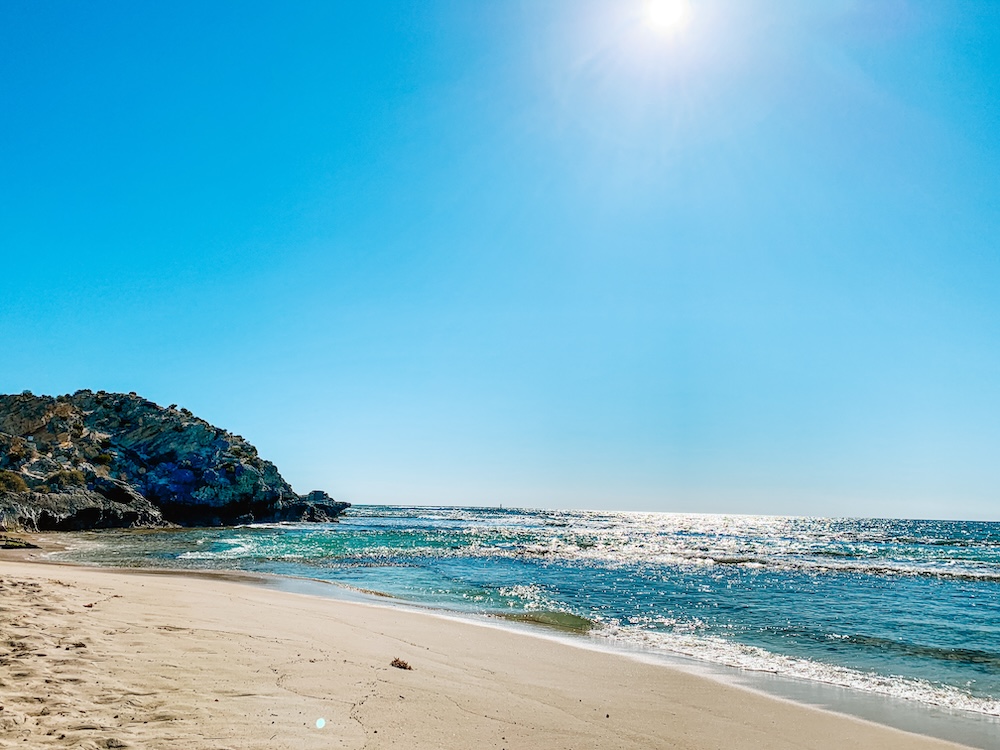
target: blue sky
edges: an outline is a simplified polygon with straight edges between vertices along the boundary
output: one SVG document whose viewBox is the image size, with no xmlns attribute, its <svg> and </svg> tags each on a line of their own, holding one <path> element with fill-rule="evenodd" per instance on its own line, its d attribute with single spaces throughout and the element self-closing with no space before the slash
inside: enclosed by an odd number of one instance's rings
<svg viewBox="0 0 1000 750">
<path fill-rule="evenodd" d="M 999 518 L 1000 465 L 1000 4 L 987 0 L 688 0 L 684 24 L 666 31 L 648 25 L 644 0 L 115 4 L 5 1 L 0 8 L 0 248 L 2 266 L 0 391 L 56 394 L 86 388 L 137 392 L 162 404 L 176 403 L 253 441 L 299 491 L 321 488 L 352 502 L 513 505 L 682 511 Z"/>
</svg>

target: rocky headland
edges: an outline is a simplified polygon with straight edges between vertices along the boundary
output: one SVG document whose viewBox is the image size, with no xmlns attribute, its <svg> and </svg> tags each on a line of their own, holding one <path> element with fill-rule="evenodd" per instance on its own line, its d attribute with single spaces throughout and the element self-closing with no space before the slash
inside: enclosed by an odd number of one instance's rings
<svg viewBox="0 0 1000 750">
<path fill-rule="evenodd" d="M 42 531 L 140 527 L 230 525 L 254 522 L 333 521 L 349 506 L 320 491 L 298 496 L 272 463 L 260 458 L 256 449 L 242 437 L 216 427 L 175 405 L 164 408 L 136 395 L 83 390 L 65 396 L 0 395 L 0 530 Z"/>
</svg>

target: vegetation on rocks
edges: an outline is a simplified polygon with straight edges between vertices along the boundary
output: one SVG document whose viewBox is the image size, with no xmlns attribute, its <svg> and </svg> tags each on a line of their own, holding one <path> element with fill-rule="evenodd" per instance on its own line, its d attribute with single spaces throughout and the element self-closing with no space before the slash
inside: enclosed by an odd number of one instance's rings
<svg viewBox="0 0 1000 750">
<path fill-rule="evenodd" d="M 7 470 L 2 470 L 0 473 L 0 492 L 28 492 L 28 486 L 20 475 L 14 472 Z"/>
<path fill-rule="evenodd" d="M 46 477 L 46 483 L 49 487 L 50 491 L 54 488 L 63 489 L 71 487 L 81 487 L 86 486 L 86 477 L 82 471 L 75 469 L 73 470 L 60 470 Z"/>
</svg>

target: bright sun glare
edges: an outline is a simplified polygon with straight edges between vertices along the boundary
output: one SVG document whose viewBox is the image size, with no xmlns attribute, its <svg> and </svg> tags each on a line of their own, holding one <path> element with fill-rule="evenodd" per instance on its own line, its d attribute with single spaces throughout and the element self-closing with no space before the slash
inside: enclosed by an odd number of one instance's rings
<svg viewBox="0 0 1000 750">
<path fill-rule="evenodd" d="M 659 31 L 670 32 L 678 30 L 685 25 L 689 17 L 690 8 L 687 0 L 648 0 L 646 17 L 649 26 Z"/>
</svg>

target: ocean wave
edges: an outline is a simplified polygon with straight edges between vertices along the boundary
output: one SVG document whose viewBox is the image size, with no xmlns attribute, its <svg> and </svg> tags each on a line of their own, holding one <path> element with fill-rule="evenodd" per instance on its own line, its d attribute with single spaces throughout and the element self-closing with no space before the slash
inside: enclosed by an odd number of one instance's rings
<svg viewBox="0 0 1000 750">
<path fill-rule="evenodd" d="M 177 560 L 196 560 L 231 559 L 253 557 L 256 547 L 247 539 L 235 538 L 233 539 L 218 539 L 212 540 L 212 545 L 226 545 L 221 549 L 189 551 L 175 555 Z M 206 540 L 198 540 L 197 544 L 203 544 Z"/>
<path fill-rule="evenodd" d="M 585 633 L 590 631 L 597 626 L 594 621 L 565 611 L 537 610 L 538 611 L 499 613 L 494 616 L 511 621 L 541 625 L 571 632 Z"/>
<path fill-rule="evenodd" d="M 692 569 L 719 566 L 778 572 L 799 572 L 812 575 L 849 574 L 879 577 L 921 577 L 976 582 L 1000 582 L 1000 570 L 993 564 L 958 566 L 953 559 L 939 564 L 911 560 L 859 559 L 844 555 L 827 553 L 813 557 L 805 556 L 745 554 L 725 554 L 720 551 L 648 545 L 613 545 L 605 540 L 579 537 L 524 541 L 484 536 L 427 539 L 419 534 L 408 538 L 405 545 L 378 544 L 359 549 L 333 550 L 320 545 L 298 549 L 297 553 L 342 564 L 374 563 L 399 565 L 430 558 L 491 558 L 533 559 L 582 563 L 610 568 L 649 567 Z M 265 558 L 281 559 L 287 556 L 286 550 L 249 549 Z M 238 556 L 237 552 L 226 550 L 220 557 Z"/>
<path fill-rule="evenodd" d="M 1000 573 L 992 569 L 988 570 L 958 569 L 919 565 L 908 562 L 901 562 L 894 564 L 883 561 L 867 563 L 837 563 L 821 560 L 771 559 L 755 557 L 733 558 L 710 557 L 713 563 L 720 565 L 745 565 L 752 563 L 772 570 L 784 572 L 795 571 L 810 573 L 849 573 L 881 577 L 890 576 L 940 578 L 944 579 L 989 582 L 1000 582 Z"/>
<path fill-rule="evenodd" d="M 748 555 L 731 556 L 679 550 L 652 554 L 648 552 L 635 554 L 622 550 L 606 550 L 599 543 L 570 545 L 550 543 L 526 545 L 515 550 L 491 550 L 495 556 L 518 556 L 598 563 L 610 567 L 625 567 L 639 565 L 689 568 L 719 566 L 731 566 L 767 570 L 777 572 L 799 572 L 818 575 L 829 574 L 852 574 L 882 577 L 921 577 L 978 582 L 1000 582 L 1000 574 L 995 565 L 987 565 L 984 569 L 947 567 L 902 561 L 895 563 L 883 560 L 867 562 L 842 562 L 826 559 L 802 559 Z"/>
<path fill-rule="evenodd" d="M 777 654 L 758 647 L 734 642 L 717 636 L 682 633 L 655 632 L 639 627 L 609 625 L 592 631 L 592 636 L 628 646 L 681 655 L 729 667 L 815 681 L 846 688 L 937 706 L 1000 717 L 1000 700 L 972 695 L 954 686 L 935 684 L 925 680 L 880 674 L 827 664 L 807 659 Z"/>
<path fill-rule="evenodd" d="M 943 661 L 951 661 L 969 664 L 983 665 L 995 668 L 1000 668 L 1000 653 L 992 652 L 983 650 L 957 647 L 941 647 L 916 644 L 879 637 L 863 635 L 844 635 L 836 637 L 839 641 L 882 650 L 919 658 L 927 658 Z"/>
<path fill-rule="evenodd" d="M 221 533 L 187 541 L 187 549 L 175 547 L 176 540 L 165 538 L 162 544 L 164 554 L 172 550 L 178 560 L 231 560 L 239 558 L 274 560 L 306 559 L 335 566 L 420 564 L 429 559 L 470 558 L 509 558 L 571 563 L 614 569 L 666 569 L 695 570 L 716 567 L 780 573 L 793 572 L 811 575 L 854 575 L 874 577 L 913 577 L 985 583 L 1000 583 L 1000 560 L 989 554 L 982 559 L 947 556 L 920 558 L 910 549 L 867 551 L 809 544 L 725 538 L 708 541 L 678 533 L 640 533 L 634 529 L 589 528 L 582 524 L 540 532 L 534 529 L 473 527 L 443 530 L 439 528 L 350 529 L 345 522 L 342 528 L 310 528 L 261 526 L 240 528 L 228 538 Z M 103 547 L 110 557 L 119 554 L 98 540 L 76 540 L 69 556 L 99 556 Z M 140 556 L 145 552 L 136 545 L 134 552 Z"/>
</svg>

